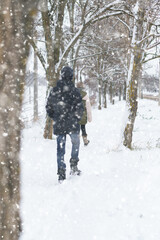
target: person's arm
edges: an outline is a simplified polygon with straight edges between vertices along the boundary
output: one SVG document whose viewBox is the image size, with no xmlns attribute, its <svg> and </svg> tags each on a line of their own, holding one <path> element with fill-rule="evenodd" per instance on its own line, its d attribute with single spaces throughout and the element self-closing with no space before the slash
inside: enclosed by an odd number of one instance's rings
<svg viewBox="0 0 160 240">
<path fill-rule="evenodd" d="M 53 94 L 52 89 L 47 100 L 46 109 L 47 114 L 52 120 L 54 118 L 54 114 L 53 101 Z"/>
<path fill-rule="evenodd" d="M 84 108 L 83 105 L 81 94 L 80 95 L 79 91 L 76 91 L 75 101 L 74 106 L 75 117 L 76 117 L 78 121 L 80 121 L 83 115 Z"/>
<path fill-rule="evenodd" d="M 92 116 L 91 107 L 90 100 L 87 94 L 83 97 L 83 100 L 87 101 L 86 102 L 87 118 L 88 122 L 91 122 L 92 120 Z"/>
</svg>

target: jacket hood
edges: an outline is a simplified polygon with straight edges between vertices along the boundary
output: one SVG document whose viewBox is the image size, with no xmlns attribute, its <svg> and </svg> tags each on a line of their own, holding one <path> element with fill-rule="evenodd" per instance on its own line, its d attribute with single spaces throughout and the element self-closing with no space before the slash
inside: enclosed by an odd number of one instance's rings
<svg viewBox="0 0 160 240">
<path fill-rule="evenodd" d="M 63 81 L 72 81 L 73 77 L 73 70 L 69 67 L 68 66 L 64 67 L 61 71 L 61 77 Z"/>
</svg>

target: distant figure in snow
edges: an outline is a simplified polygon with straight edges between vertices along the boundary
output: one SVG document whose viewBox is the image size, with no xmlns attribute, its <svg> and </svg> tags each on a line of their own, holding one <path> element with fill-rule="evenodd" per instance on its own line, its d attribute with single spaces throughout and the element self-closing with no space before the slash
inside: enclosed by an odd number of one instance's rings
<svg viewBox="0 0 160 240">
<path fill-rule="evenodd" d="M 79 122 L 83 114 L 83 104 L 81 95 L 78 89 L 74 85 L 73 80 L 72 82 L 73 76 L 73 71 L 70 67 L 66 66 L 61 71 L 61 79 L 57 81 L 57 86 L 51 89 L 50 95 L 47 100 L 46 110 L 48 115 L 53 121 L 53 131 L 56 136 L 57 134 L 57 151 L 58 179 L 60 182 L 66 179 L 66 165 L 64 159 L 66 139 L 66 135 L 69 134 L 72 144 L 72 149 L 71 153 L 70 166 L 71 170 L 70 174 L 76 175 L 80 175 L 81 171 L 77 167 L 79 159 L 79 155 L 80 137 L 79 138 L 80 126 Z"/>
<path fill-rule="evenodd" d="M 89 140 L 87 138 L 86 127 L 87 121 L 90 122 L 92 121 L 92 119 L 91 106 L 89 98 L 87 94 L 84 89 L 84 85 L 83 82 L 78 82 L 77 85 L 77 87 L 80 91 L 82 97 L 84 110 L 83 115 L 79 123 L 80 123 L 82 134 L 83 141 L 85 146 L 87 146 L 89 144 Z"/>
</svg>

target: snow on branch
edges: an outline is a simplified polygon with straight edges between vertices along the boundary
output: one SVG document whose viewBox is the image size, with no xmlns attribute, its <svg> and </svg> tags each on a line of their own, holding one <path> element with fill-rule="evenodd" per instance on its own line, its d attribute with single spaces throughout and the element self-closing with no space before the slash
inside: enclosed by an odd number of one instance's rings
<svg viewBox="0 0 160 240">
<path fill-rule="evenodd" d="M 88 23 L 89 22 L 95 21 L 93 20 L 97 18 L 99 19 L 100 16 L 104 14 L 107 10 L 111 10 L 113 6 L 115 6 L 116 5 L 125 2 L 122 0 L 118 0 L 114 1 L 111 3 L 107 5 L 98 11 L 93 15 L 92 16 L 92 17 L 88 19 Z"/>
<path fill-rule="evenodd" d="M 84 20 L 83 24 L 81 25 L 78 31 L 73 38 L 68 44 L 61 57 L 57 65 L 56 66 L 56 71 L 57 73 L 60 69 L 62 64 L 63 59 L 66 57 L 70 50 L 74 45 L 76 43 L 80 36 L 82 36 L 85 30 L 91 23 L 95 23 L 96 21 L 100 20 L 100 16 L 102 16 L 108 9 L 108 11 L 114 6 L 121 3 L 125 3 L 124 2 L 123 0 L 116 0 L 99 10 L 94 14 L 92 16 L 85 19 Z M 112 16 L 114 15 L 112 14 L 108 14 L 107 17 Z M 117 16 L 117 13 L 116 14 Z M 104 19 L 104 16 L 103 17 Z"/>
<path fill-rule="evenodd" d="M 160 42 L 156 42 L 158 43 L 153 44 L 150 46 L 145 49 L 148 50 L 149 50 L 155 47 L 160 44 Z"/>
<path fill-rule="evenodd" d="M 155 59 L 160 58 L 160 55 L 155 55 L 155 56 L 146 60 L 141 61 L 144 63 L 145 63 Z"/>
<path fill-rule="evenodd" d="M 61 67 L 62 61 L 69 52 L 72 46 L 74 46 L 74 45 L 77 41 L 80 35 L 82 35 L 82 34 L 84 31 L 86 27 L 86 24 L 85 26 L 84 24 L 80 26 L 80 28 L 73 38 L 69 43 L 63 53 L 60 59 L 58 64 L 56 66 L 56 72 L 57 72 L 59 71 Z"/>
<path fill-rule="evenodd" d="M 72 59 L 71 60 L 66 62 L 67 63 L 69 63 L 73 61 L 82 59 L 92 57 L 99 55 L 101 55 L 105 53 L 105 52 L 109 52 L 107 51 L 101 51 L 103 52 L 96 53 L 89 55 L 82 56 Z"/>
<path fill-rule="evenodd" d="M 96 21 L 102 20 L 106 18 L 112 17 L 113 16 L 117 16 L 122 14 L 123 13 L 119 11 L 119 12 L 114 13 L 110 13 L 99 17 L 94 19 L 92 22 L 93 23 L 98 22 Z"/>
<path fill-rule="evenodd" d="M 39 52 L 38 48 L 35 43 L 33 39 L 28 35 L 27 37 L 28 41 L 33 48 L 36 53 L 36 54 L 40 61 L 46 73 L 47 70 L 46 67 L 46 63 L 44 58 L 40 51 Z"/>
<path fill-rule="evenodd" d="M 117 16 L 117 20 L 118 20 L 124 25 L 128 28 L 129 32 L 131 32 L 131 30 L 128 24 L 124 21 L 118 17 Z"/>
<path fill-rule="evenodd" d="M 137 41 L 137 44 L 139 44 L 143 42 L 147 39 L 151 37 L 157 38 L 155 37 L 160 37 L 160 34 L 149 34 L 149 35 L 139 41 Z"/>
</svg>

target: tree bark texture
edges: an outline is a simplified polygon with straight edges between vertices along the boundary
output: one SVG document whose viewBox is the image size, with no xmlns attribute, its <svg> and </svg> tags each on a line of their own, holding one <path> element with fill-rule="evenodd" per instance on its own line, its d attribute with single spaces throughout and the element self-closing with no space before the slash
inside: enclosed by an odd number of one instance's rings
<svg viewBox="0 0 160 240">
<path fill-rule="evenodd" d="M 138 41 L 142 38 L 144 29 L 144 16 L 143 3 L 142 1 L 142 5 L 138 5 L 136 16 L 134 20 L 134 27 L 132 41 L 132 45 L 130 65 L 129 73 L 128 78 L 127 95 L 126 104 L 127 102 L 128 112 L 128 119 L 124 132 L 124 139 L 123 143 L 126 147 L 131 149 L 132 137 L 134 125 L 135 120 L 138 107 L 137 94 L 138 96 L 138 88 L 139 78 L 141 73 L 142 67 L 142 62 L 143 50 L 142 43 Z"/>
<path fill-rule="evenodd" d="M 42 19 L 43 27 L 45 38 L 45 42 L 47 58 L 47 67 L 48 65 L 46 72 L 46 77 L 48 81 L 49 88 L 54 85 L 54 82 L 53 75 L 55 71 L 54 57 L 53 48 L 53 42 L 51 30 L 50 24 L 49 11 L 47 10 L 46 12 L 42 12 Z M 47 5 L 47 2 L 46 3 Z"/>
<path fill-rule="evenodd" d="M 124 143 L 123 141 L 124 146 L 125 146 L 131 149 L 132 137 L 133 129 L 138 107 L 137 94 L 138 96 L 138 80 L 140 76 L 141 68 L 141 63 L 142 53 L 141 49 L 136 46 L 133 58 L 133 66 L 132 70 L 131 79 L 129 83 L 127 94 L 127 103 L 129 112 L 127 125 L 126 125 L 124 133 Z"/>
<path fill-rule="evenodd" d="M 126 80 L 124 81 L 123 90 L 123 100 L 126 100 Z"/>
<path fill-rule="evenodd" d="M 37 1 L 32 2 L 31 0 L 27 1 L 19 0 L 0 1 L 0 80 L 0 239 L 7 240 L 18 240 L 21 229 L 20 206 L 20 166 L 19 159 L 21 127 L 20 114 L 21 113 L 22 97 L 24 86 L 24 80 L 27 57 L 29 50 L 28 46 L 26 44 L 26 34 L 31 33 L 33 17 L 36 13 L 35 9 Z"/>
</svg>

